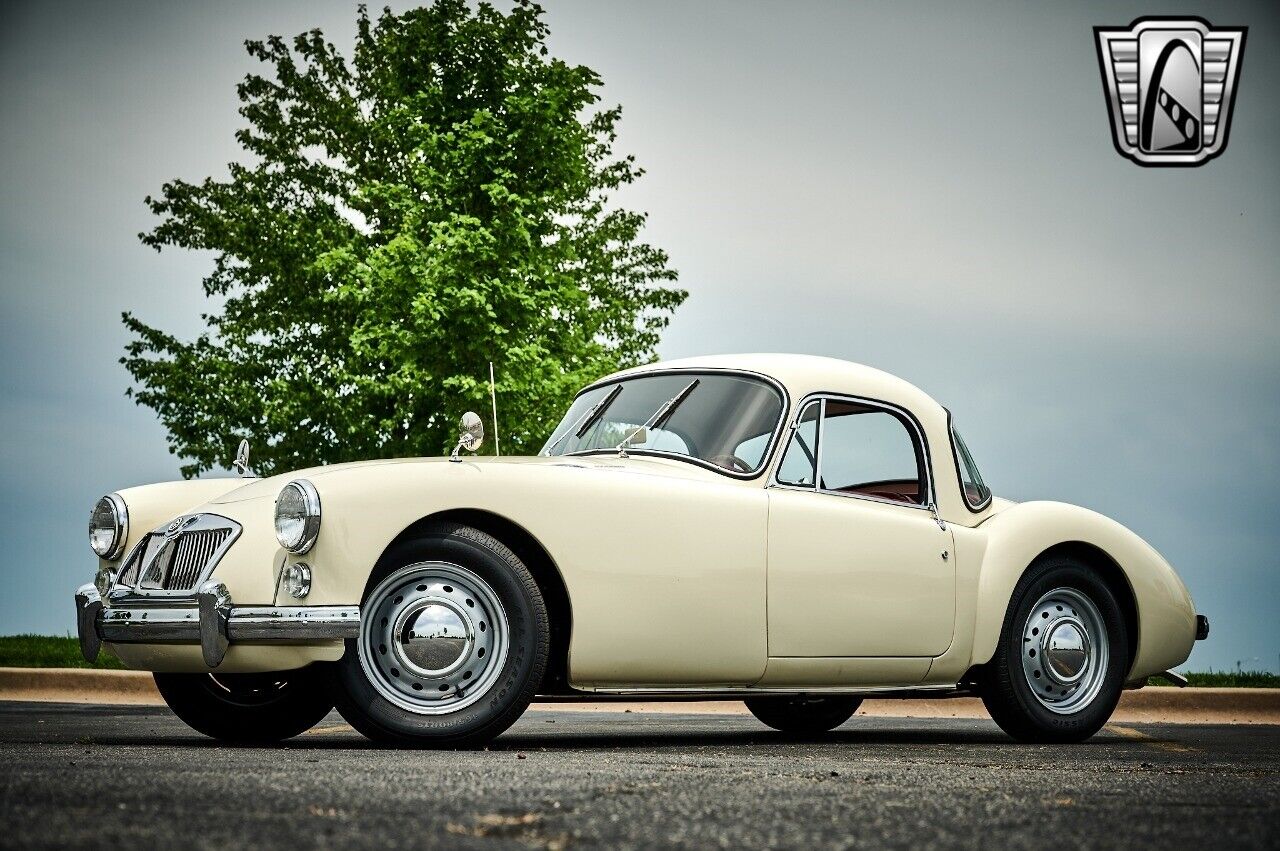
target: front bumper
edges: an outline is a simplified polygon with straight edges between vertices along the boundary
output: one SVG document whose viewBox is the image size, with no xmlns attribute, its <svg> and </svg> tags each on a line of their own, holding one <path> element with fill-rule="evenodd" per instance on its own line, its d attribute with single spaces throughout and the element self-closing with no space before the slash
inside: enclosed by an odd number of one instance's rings
<svg viewBox="0 0 1280 851">
<path fill-rule="evenodd" d="M 122 598 L 106 608 L 94 584 L 83 585 L 76 591 L 77 629 L 82 655 L 91 662 L 97 658 L 102 643 L 169 644 L 199 644 L 205 665 L 213 669 L 221 663 L 230 643 L 257 644 L 289 643 L 294 644 L 357 637 L 360 613 L 358 606 L 234 606 L 224 584 L 210 580 L 201 586 L 193 598 L 177 599 Z"/>
</svg>

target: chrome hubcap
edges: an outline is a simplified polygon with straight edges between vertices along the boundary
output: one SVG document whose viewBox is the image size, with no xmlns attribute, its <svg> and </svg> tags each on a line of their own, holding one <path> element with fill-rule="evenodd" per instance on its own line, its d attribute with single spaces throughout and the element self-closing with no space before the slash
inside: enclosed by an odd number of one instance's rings
<svg viewBox="0 0 1280 851">
<path fill-rule="evenodd" d="M 398 619 L 395 629 L 396 643 L 406 667 L 427 677 L 442 676 L 453 670 L 468 657 L 468 651 L 474 640 L 474 634 L 465 618 L 447 603 L 440 601 L 405 609 Z"/>
<path fill-rule="evenodd" d="M 1062 618 L 1055 623 L 1052 629 L 1044 633 L 1045 639 L 1041 644 L 1041 652 L 1044 662 L 1044 667 L 1050 678 L 1064 685 L 1072 685 L 1084 675 L 1089 650 L 1087 634 L 1083 626 L 1074 618 Z"/>
<path fill-rule="evenodd" d="M 1109 656 L 1104 622 L 1095 604 L 1083 592 L 1070 588 L 1058 588 L 1044 595 L 1032 608 L 1023 629 L 1022 664 L 1027 683 L 1039 702 L 1051 711 L 1069 715 L 1087 706 L 1097 695 L 1105 678 Z"/>
<path fill-rule="evenodd" d="M 379 583 L 363 608 L 358 648 L 361 666 L 378 693 L 401 708 L 420 714 L 443 714 L 460 710 L 480 699 L 496 682 L 508 654 L 509 622 L 494 589 L 476 574 L 458 565 L 442 562 L 424 562 L 403 568 Z"/>
</svg>

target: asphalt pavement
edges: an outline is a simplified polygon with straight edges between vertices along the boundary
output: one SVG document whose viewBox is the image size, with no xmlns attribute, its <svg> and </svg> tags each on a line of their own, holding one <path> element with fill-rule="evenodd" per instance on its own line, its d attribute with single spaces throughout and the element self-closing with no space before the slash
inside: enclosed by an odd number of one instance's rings
<svg viewBox="0 0 1280 851">
<path fill-rule="evenodd" d="M 991 848 L 1280 847 L 1280 726 L 1114 724 L 1081 746 L 1016 745 L 987 720 L 856 717 L 829 736 L 797 740 L 772 732 L 747 716 L 535 709 L 484 752 L 411 751 L 374 748 L 333 714 L 311 733 L 274 748 L 225 747 L 190 731 L 164 708 L 0 702 L 0 847 L 159 846 L 193 848 L 279 847 L 482 848 L 690 847 L 980 847 Z"/>
</svg>

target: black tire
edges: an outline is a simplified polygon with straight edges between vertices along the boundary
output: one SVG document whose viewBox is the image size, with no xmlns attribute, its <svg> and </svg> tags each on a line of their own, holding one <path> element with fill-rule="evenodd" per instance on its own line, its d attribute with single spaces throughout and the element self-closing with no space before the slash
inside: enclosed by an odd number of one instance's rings
<svg viewBox="0 0 1280 851">
<path fill-rule="evenodd" d="M 990 715 L 1002 729 L 1016 740 L 1035 743 L 1068 743 L 1084 741 L 1096 733 L 1109 720 L 1119 700 L 1131 661 L 1128 640 L 1128 626 L 1114 593 L 1105 581 L 1087 565 L 1069 557 L 1055 556 L 1043 560 L 1030 567 L 1014 589 L 995 655 L 984 668 L 979 679 L 981 697 Z M 1084 595 L 1096 608 L 1106 632 L 1107 658 L 1096 693 L 1088 702 L 1067 713 L 1051 711 L 1040 701 L 1023 669 L 1023 653 L 1030 652 L 1023 635 L 1033 608 L 1043 597 L 1057 589 L 1067 589 Z"/>
<path fill-rule="evenodd" d="M 228 743 L 261 744 L 278 742 L 303 733 L 324 718 L 333 707 L 326 685 L 326 678 L 316 665 L 297 670 L 277 673 L 231 674 L 157 673 L 153 675 L 157 688 L 172 711 L 189 726 L 203 734 Z"/>
<path fill-rule="evenodd" d="M 778 731 L 797 734 L 815 734 L 827 732 L 838 727 L 852 717 L 862 702 L 860 698 L 836 696 L 824 697 L 778 697 L 768 696 L 748 698 L 744 701 L 750 712 L 761 722 Z"/>
<path fill-rule="evenodd" d="M 371 577 L 362 603 L 367 603 L 382 582 L 407 567 L 424 562 L 440 562 L 460 566 L 486 582 L 501 604 L 509 633 L 507 655 L 480 699 L 459 709 L 438 714 L 424 714 L 407 709 L 384 696 L 365 671 L 360 656 L 359 639 L 348 639 L 344 657 L 332 667 L 332 693 L 338 711 L 354 728 L 373 741 L 397 746 L 445 748 L 473 748 L 483 746 L 510 727 L 524 713 L 541 683 L 549 655 L 550 633 L 546 606 L 532 573 L 508 547 L 484 532 L 458 523 L 435 523 L 418 539 L 399 545 L 383 557 Z M 373 616 L 362 604 L 362 620 Z"/>
</svg>

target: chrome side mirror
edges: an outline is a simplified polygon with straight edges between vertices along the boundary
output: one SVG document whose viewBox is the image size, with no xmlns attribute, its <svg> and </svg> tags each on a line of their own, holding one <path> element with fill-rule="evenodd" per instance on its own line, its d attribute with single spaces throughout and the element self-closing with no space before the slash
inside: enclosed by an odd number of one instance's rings
<svg viewBox="0 0 1280 851">
<path fill-rule="evenodd" d="M 484 427 L 481 419 L 478 414 L 468 411 L 461 417 L 459 425 L 460 431 L 457 444 L 450 455 L 450 461 L 460 461 L 459 454 L 462 449 L 473 453 L 482 445 L 484 434 Z"/>
</svg>

